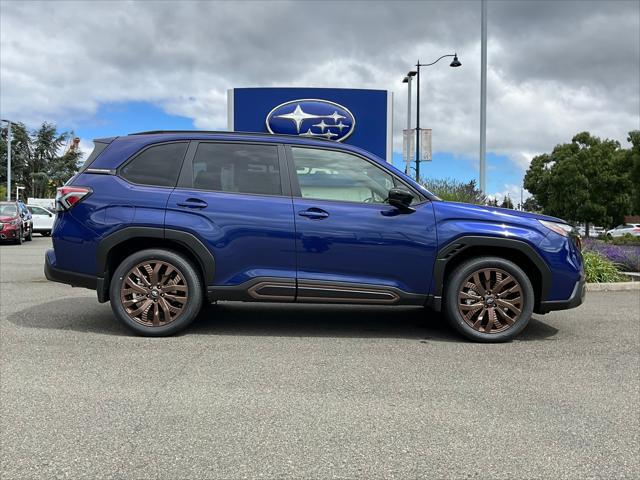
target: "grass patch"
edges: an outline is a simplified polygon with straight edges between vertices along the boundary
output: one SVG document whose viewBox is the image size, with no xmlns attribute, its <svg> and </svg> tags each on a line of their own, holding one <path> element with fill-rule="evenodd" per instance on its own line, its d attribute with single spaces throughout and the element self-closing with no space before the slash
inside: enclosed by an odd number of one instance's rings
<svg viewBox="0 0 640 480">
<path fill-rule="evenodd" d="M 592 251 L 588 251 L 583 254 L 586 277 L 587 282 L 592 283 L 598 283 L 619 282 L 624 280 L 623 276 L 620 273 L 616 264 L 609 260 L 599 253 Z"/>
</svg>

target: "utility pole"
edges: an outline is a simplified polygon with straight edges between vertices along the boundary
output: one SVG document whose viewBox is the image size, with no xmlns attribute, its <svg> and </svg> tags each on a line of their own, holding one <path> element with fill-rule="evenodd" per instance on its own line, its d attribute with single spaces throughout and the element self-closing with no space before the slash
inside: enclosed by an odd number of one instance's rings
<svg viewBox="0 0 640 480">
<path fill-rule="evenodd" d="M 482 193 L 486 193 L 486 114 L 487 64 L 487 0 L 482 0 L 481 3 L 481 90 L 480 94 L 481 98 L 480 115 L 480 166 L 479 171 L 480 189 Z"/>
<path fill-rule="evenodd" d="M 416 77 L 417 81 L 416 88 L 416 133 L 415 146 L 416 182 L 420 183 L 420 150 L 419 152 L 420 144 L 419 145 L 420 137 L 420 67 L 421 65 L 419 59 L 416 65 L 417 69 L 417 73 Z"/>
</svg>

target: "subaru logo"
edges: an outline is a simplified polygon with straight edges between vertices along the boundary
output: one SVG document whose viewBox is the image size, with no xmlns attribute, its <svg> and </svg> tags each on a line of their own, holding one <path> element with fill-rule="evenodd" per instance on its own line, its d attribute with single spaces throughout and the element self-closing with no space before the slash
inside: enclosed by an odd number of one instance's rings
<svg viewBox="0 0 640 480">
<path fill-rule="evenodd" d="M 353 133 L 355 126 L 355 117 L 346 107 L 331 101 L 316 99 L 300 99 L 286 102 L 277 106 L 270 111 L 266 118 L 266 126 L 269 133 L 297 135 L 305 137 L 320 137 L 340 142 L 346 139 Z"/>
</svg>

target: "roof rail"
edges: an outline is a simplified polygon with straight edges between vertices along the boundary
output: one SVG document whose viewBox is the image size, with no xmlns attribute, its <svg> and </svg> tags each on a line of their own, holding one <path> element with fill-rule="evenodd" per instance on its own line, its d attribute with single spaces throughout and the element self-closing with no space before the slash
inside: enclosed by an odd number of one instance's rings
<svg viewBox="0 0 640 480">
<path fill-rule="evenodd" d="M 331 141 L 327 138 L 321 137 L 311 137 L 287 134 L 275 134 L 263 132 L 230 131 L 217 131 L 195 130 L 154 130 L 148 131 L 130 133 L 127 135 L 139 135 L 162 134 L 178 134 L 182 133 L 201 134 L 225 134 L 236 135 L 259 136 L 275 137 L 300 138 L 300 137 L 314 140 Z"/>
</svg>

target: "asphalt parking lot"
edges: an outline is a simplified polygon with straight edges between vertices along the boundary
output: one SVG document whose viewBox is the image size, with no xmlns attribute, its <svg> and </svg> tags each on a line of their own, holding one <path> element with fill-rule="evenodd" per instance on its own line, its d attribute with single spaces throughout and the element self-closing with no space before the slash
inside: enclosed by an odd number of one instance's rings
<svg viewBox="0 0 640 480">
<path fill-rule="evenodd" d="M 43 255 L 51 240 L 37 236 L 31 244 L 0 246 L 2 478 L 318 478 L 637 478 L 640 471 L 640 298 L 639 292 L 590 292 L 586 304 L 576 310 L 535 317 L 517 341 L 500 345 L 471 344 L 457 336 L 438 317 L 415 308 L 326 307 L 283 305 L 222 304 L 208 308 L 186 333 L 172 338 L 150 339 L 132 336 L 112 318 L 109 304 L 97 304 L 94 292 L 48 283 L 42 274 Z"/>
</svg>

